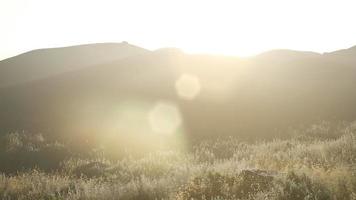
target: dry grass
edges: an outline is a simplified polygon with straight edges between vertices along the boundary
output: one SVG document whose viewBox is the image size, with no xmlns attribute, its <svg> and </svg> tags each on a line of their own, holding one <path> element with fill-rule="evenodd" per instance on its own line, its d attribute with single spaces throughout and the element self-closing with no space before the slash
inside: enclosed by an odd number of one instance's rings
<svg viewBox="0 0 356 200">
<path fill-rule="evenodd" d="M 150 153 L 140 158 L 127 157 L 116 161 L 110 161 L 103 157 L 80 158 L 74 157 L 63 159 L 55 171 L 47 172 L 40 168 L 13 174 L 0 175 L 0 197 L 5 200 L 16 199 L 70 199 L 175 199 L 260 199 L 293 200 L 306 199 L 310 200 L 345 199 L 356 199 L 356 131 L 351 125 L 338 128 L 330 135 L 330 131 L 324 123 L 324 128 L 314 128 L 315 132 L 320 131 L 315 135 L 311 134 L 309 129 L 289 139 L 258 142 L 251 144 L 243 143 L 233 138 L 212 140 L 206 141 L 196 145 L 191 152 L 173 151 L 166 151 Z M 7 146 L 6 152 L 16 152 L 16 148 L 26 146 L 25 142 L 18 138 L 8 140 L 12 146 Z M 33 148 L 37 148 L 37 152 L 46 145 L 41 146 L 32 141 Z"/>
</svg>

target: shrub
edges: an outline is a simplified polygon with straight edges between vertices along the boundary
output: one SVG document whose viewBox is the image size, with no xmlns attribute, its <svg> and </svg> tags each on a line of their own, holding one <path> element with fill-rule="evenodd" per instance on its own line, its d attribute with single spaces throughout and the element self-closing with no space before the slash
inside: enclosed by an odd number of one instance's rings
<svg viewBox="0 0 356 200">
<path fill-rule="evenodd" d="M 253 198 L 257 194 L 261 192 L 265 192 L 271 189 L 273 181 L 273 177 L 264 173 L 263 171 L 243 170 L 240 174 L 236 175 L 223 175 L 219 173 L 214 172 L 210 172 L 201 176 L 196 177 L 191 180 L 188 184 L 181 188 L 177 195 L 177 198 L 183 200 L 198 199 L 196 200 L 213 199 L 221 198 L 224 199 L 240 199 Z"/>
<path fill-rule="evenodd" d="M 311 179 L 304 174 L 298 175 L 294 172 L 289 172 L 286 177 L 280 184 L 281 189 L 278 193 L 277 198 L 279 200 L 301 200 L 299 199 L 308 200 L 321 200 L 319 199 L 325 200 L 332 199 L 332 194 L 331 196 L 330 192 L 325 186 L 318 182 Z"/>
</svg>

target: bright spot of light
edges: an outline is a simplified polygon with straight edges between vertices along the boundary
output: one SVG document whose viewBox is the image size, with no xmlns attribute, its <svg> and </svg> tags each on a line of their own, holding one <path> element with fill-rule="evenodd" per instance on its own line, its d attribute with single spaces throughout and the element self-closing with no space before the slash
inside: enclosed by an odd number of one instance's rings
<svg viewBox="0 0 356 200">
<path fill-rule="evenodd" d="M 148 118 L 149 118 L 149 122 L 151 127 L 154 132 L 162 134 L 171 134 L 175 133 L 177 129 L 178 129 L 182 122 L 182 119 L 179 110 L 176 105 L 173 104 L 168 102 L 161 102 L 156 105 L 153 108 L 150 112 Z"/>
<path fill-rule="evenodd" d="M 175 85 L 176 91 L 179 97 L 186 100 L 191 100 L 195 98 L 199 93 L 201 89 L 200 81 L 199 80 L 196 76 L 189 74 L 184 74 L 180 76 L 180 78 L 176 81 Z"/>
<path fill-rule="evenodd" d="M 149 128 L 150 128 L 149 124 L 147 120 L 147 114 L 149 110 L 150 106 L 148 103 L 139 101 L 129 101 L 125 102 L 122 102 L 117 109 L 117 113 L 114 118 L 115 120 L 115 125 L 117 132 L 125 134 L 141 134 L 146 133 Z"/>
</svg>

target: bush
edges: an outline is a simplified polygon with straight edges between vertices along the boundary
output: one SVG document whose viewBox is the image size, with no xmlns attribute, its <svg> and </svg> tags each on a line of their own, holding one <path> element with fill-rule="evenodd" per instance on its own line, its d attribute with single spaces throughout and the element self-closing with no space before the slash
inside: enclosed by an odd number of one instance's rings
<svg viewBox="0 0 356 200">
<path fill-rule="evenodd" d="M 257 194 L 261 192 L 265 192 L 269 191 L 272 187 L 273 180 L 273 176 L 265 174 L 265 171 L 243 170 L 240 174 L 236 175 L 223 175 L 219 173 L 210 172 L 201 176 L 196 177 L 191 180 L 188 184 L 181 188 L 177 195 L 178 199 L 186 200 L 195 199 L 199 200 L 210 199 L 215 199 L 219 198 L 226 199 L 240 199 L 253 198 Z"/>
<path fill-rule="evenodd" d="M 281 189 L 278 193 L 277 198 L 279 200 L 301 200 L 299 199 L 308 200 L 321 200 L 319 199 L 325 200 L 332 199 L 332 196 L 329 190 L 324 186 L 320 183 L 312 180 L 304 174 L 300 175 L 298 175 L 294 172 L 289 172 L 284 180 L 280 183 L 281 185 Z"/>
</svg>

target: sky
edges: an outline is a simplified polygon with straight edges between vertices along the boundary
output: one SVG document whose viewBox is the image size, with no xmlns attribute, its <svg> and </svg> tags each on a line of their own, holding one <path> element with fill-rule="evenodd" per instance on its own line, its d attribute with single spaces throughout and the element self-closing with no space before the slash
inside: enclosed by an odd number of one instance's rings
<svg viewBox="0 0 356 200">
<path fill-rule="evenodd" d="M 356 45 L 356 1 L 352 0 L 192 0 L 61 0 L 0 0 L 0 60 L 9 57 L 34 49 L 56 47 L 90 43 L 115 42 L 127 41 L 132 44 L 152 50 L 167 47 L 174 47 L 179 48 L 188 53 L 201 53 L 244 56 L 251 56 L 272 49 L 288 49 L 327 52 L 350 47 Z"/>
</svg>

